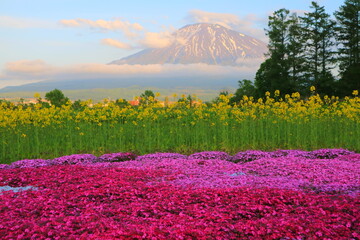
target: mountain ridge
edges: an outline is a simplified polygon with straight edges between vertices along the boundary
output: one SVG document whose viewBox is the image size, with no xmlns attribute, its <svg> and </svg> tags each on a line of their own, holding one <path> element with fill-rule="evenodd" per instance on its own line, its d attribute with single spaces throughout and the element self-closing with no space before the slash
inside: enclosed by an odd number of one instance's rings
<svg viewBox="0 0 360 240">
<path fill-rule="evenodd" d="M 137 64 L 143 65 L 152 64 L 184 64 L 205 63 L 211 65 L 230 65 L 234 66 L 246 64 L 253 59 L 257 59 L 264 58 L 264 54 L 267 50 L 267 45 L 262 41 L 244 34 L 224 27 L 218 24 L 202 23 L 187 25 L 181 28 L 172 34 L 172 42 L 169 46 L 162 48 L 148 48 L 129 56 L 111 62 L 108 64 L 128 64 L 132 65 Z"/>
</svg>

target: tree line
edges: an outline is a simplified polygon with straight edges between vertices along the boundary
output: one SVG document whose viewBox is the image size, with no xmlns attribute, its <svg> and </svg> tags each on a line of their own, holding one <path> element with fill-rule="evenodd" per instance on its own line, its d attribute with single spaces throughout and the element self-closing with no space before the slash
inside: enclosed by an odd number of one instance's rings
<svg viewBox="0 0 360 240">
<path fill-rule="evenodd" d="M 273 92 L 278 90 L 283 94 L 297 92 L 306 96 L 310 94 L 310 87 L 314 86 L 319 95 L 334 95 L 342 97 L 346 95 L 350 95 L 352 91 L 360 89 L 360 15 L 360 0 L 345 0 L 344 4 L 334 13 L 335 20 L 326 12 L 324 7 L 313 1 L 310 6 L 311 10 L 302 16 L 283 8 L 276 11 L 268 18 L 268 27 L 265 31 L 269 39 L 268 48 L 266 59 L 260 66 L 256 74 L 254 83 L 249 80 L 239 81 L 239 86 L 232 101 L 235 102 L 241 99 L 243 95 L 258 97 L 263 97 L 266 91 Z M 340 73 L 335 76 L 333 72 Z"/>
</svg>

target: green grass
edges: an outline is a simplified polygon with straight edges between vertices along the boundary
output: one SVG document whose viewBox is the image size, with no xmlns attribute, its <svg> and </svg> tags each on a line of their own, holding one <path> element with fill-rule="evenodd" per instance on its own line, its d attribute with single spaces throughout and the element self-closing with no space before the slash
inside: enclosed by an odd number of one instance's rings
<svg viewBox="0 0 360 240">
<path fill-rule="evenodd" d="M 209 151 L 213 150 L 224 151 L 232 154 L 244 150 L 252 149 L 261 150 L 294 149 L 312 150 L 322 148 L 344 148 L 360 152 L 360 130 L 359 123 L 348 119 L 339 118 L 324 119 L 312 118 L 308 121 L 286 121 L 276 117 L 259 119 L 247 119 L 240 123 L 230 118 L 227 126 L 218 118 L 199 119 L 193 126 L 191 115 L 186 118 L 160 117 L 156 120 L 137 120 L 137 126 L 131 121 L 119 121 L 114 124 L 104 121 L 100 127 L 94 123 L 82 121 L 78 123 L 69 120 L 60 125 L 53 124 L 45 127 L 35 126 L 18 126 L 14 129 L 6 128 L 0 128 L 0 163 L 9 163 L 20 159 L 51 158 L 69 154 L 82 153 L 92 153 L 96 155 L 111 152 L 126 152 L 130 151 L 140 154 L 159 152 L 176 152 L 188 154 L 199 151 Z"/>
</svg>

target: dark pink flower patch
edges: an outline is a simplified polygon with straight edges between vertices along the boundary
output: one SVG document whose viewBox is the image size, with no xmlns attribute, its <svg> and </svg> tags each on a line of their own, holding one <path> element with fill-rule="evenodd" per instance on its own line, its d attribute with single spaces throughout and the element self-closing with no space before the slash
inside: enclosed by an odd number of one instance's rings
<svg viewBox="0 0 360 240">
<path fill-rule="evenodd" d="M 0 170 L 0 187 L 6 187 L 5 191 L 0 192 L 0 239 L 283 239 L 358 239 L 360 235 L 360 154 L 340 155 L 331 159 L 316 159 L 300 157 L 288 152 L 285 156 L 273 156 L 242 163 L 236 163 L 219 159 L 197 159 L 168 154 L 155 154 L 124 162 L 110 162 L 116 154 L 107 156 L 108 162 L 101 162 L 94 156 L 63 157 L 64 165 L 40 166 L 42 161 L 18 162 L 20 168 L 4 168 Z M 8 191 L 12 188 L 23 189 L 20 191 Z"/>
<path fill-rule="evenodd" d="M 283 238 L 318 239 L 349 239 L 360 234 L 360 201 L 359 197 L 317 195 L 312 193 L 305 193 L 296 191 L 266 188 L 254 189 L 246 187 L 214 189 L 205 188 L 199 189 L 184 189 L 161 182 L 156 185 L 149 186 L 145 183 L 166 175 L 163 171 L 114 168 L 106 168 L 74 165 L 76 166 L 61 166 L 41 167 L 33 169 L 12 169 L 2 170 L 1 181 L 6 182 L 17 177 L 19 185 L 31 185 L 40 188 L 34 192 L 30 190 L 16 193 L 6 192 L 0 196 L 0 214 L 2 218 L 0 233 L 0 239 L 22 238 L 51 239 L 77 238 L 82 239 L 113 239 L 117 238 L 132 239 L 136 238 L 143 239 L 178 239 L 182 238 L 209 239 L 279 239 Z"/>
</svg>

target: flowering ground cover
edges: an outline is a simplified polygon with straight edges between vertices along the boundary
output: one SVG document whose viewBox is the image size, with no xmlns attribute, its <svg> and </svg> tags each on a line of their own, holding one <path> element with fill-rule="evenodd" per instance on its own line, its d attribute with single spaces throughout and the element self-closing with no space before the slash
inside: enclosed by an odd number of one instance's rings
<svg viewBox="0 0 360 240">
<path fill-rule="evenodd" d="M 177 239 L 360 239 L 360 154 L 340 149 L 323 149 L 309 152 L 292 150 L 281 150 L 273 152 L 247 151 L 231 156 L 223 152 L 201 152 L 189 156 L 173 153 L 160 153 L 138 156 L 128 153 L 120 153 L 108 154 L 98 157 L 88 154 L 66 156 L 50 160 L 23 160 L 0 166 L 0 239 Z"/>
</svg>

